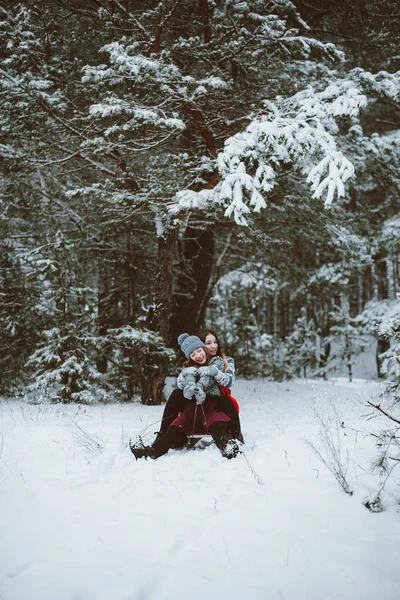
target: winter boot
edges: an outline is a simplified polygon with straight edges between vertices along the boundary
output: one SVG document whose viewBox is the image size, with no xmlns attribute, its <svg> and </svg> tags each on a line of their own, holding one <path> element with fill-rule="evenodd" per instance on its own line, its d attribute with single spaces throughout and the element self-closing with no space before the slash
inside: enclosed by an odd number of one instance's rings
<svg viewBox="0 0 400 600">
<path fill-rule="evenodd" d="M 234 439 L 230 439 L 224 436 L 220 441 L 220 447 L 222 455 L 223 456 L 228 459 L 231 459 L 236 457 L 240 451 L 240 446 L 238 440 Z"/>
<path fill-rule="evenodd" d="M 143 443 L 140 437 L 139 436 L 139 440 L 135 443 L 133 444 L 130 440 L 129 444 L 130 450 L 137 460 L 141 458 L 155 458 L 153 448 L 148 446 L 146 447 Z"/>
</svg>

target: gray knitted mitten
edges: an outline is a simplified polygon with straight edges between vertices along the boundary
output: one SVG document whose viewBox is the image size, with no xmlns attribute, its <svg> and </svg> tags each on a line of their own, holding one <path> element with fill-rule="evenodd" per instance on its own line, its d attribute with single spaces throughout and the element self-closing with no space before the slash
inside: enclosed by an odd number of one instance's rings
<svg viewBox="0 0 400 600">
<path fill-rule="evenodd" d="M 203 387 L 199 381 L 195 387 L 194 392 L 197 404 L 202 404 L 204 401 L 206 397 L 206 392 L 205 392 Z"/>
</svg>

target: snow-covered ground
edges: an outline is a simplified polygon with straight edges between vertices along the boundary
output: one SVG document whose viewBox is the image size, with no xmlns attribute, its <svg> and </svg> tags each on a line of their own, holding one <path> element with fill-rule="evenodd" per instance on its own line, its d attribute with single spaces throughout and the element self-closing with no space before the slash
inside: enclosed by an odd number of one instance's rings
<svg viewBox="0 0 400 600">
<path fill-rule="evenodd" d="M 364 431 L 375 431 L 384 425 L 384 418 L 363 419 L 372 412 L 365 404 L 378 387 L 373 382 L 329 383 L 298 381 L 286 383 L 239 380 L 234 391 L 242 407 L 241 418 L 246 441 L 245 454 L 230 462 L 222 457 L 214 444 L 202 450 L 175 450 L 156 461 L 135 461 L 127 446 L 128 437 L 142 430 L 155 431 L 163 407 L 146 407 L 139 404 L 95 406 L 30 405 L 18 400 L 1 400 L 0 510 L 0 600 L 222 600 L 276 600 L 397 600 L 400 596 L 400 533 L 399 478 L 394 477 L 383 496 L 385 511 L 374 515 L 361 503 L 378 485 L 378 478 L 369 474 L 369 464 L 375 453 L 374 442 Z M 338 432 L 343 455 L 349 450 L 348 481 L 355 494 L 347 496 L 304 440 L 320 445 L 316 412 L 325 418 L 332 415 L 332 400 L 345 426 Z"/>
</svg>

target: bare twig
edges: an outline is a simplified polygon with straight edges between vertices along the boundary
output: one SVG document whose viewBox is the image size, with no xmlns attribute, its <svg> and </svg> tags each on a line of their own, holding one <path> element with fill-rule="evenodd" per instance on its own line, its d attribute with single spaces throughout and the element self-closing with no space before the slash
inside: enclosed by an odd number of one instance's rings
<svg viewBox="0 0 400 600">
<path fill-rule="evenodd" d="M 76 430 L 72 430 L 75 438 L 78 443 L 87 449 L 91 451 L 95 451 L 102 452 L 105 446 L 103 440 L 91 436 L 85 431 L 73 420 L 72 423 Z"/>
<path fill-rule="evenodd" d="M 257 473 L 254 468 L 250 463 L 245 453 L 242 449 L 239 450 L 240 454 L 244 457 L 247 464 L 256 482 L 260 485 L 265 485 L 264 481 L 261 478 Z"/>
<path fill-rule="evenodd" d="M 322 444 L 322 449 L 309 440 L 305 440 L 309 446 L 320 460 L 333 475 L 345 493 L 351 496 L 353 493 L 347 481 L 347 474 L 349 459 L 348 451 L 347 450 L 345 460 L 343 460 L 341 448 L 340 430 L 341 428 L 341 420 L 338 415 L 335 406 L 331 403 L 333 414 L 333 424 L 328 418 L 324 417 L 314 408 L 314 413 L 319 422 L 321 427 L 319 433 L 319 437 Z"/>
<path fill-rule="evenodd" d="M 369 401 L 367 401 L 367 403 L 386 416 L 393 421 L 398 424 L 400 424 L 400 420 L 399 420 L 392 416 L 383 409 L 379 406 L 381 405 L 376 405 Z"/>
</svg>

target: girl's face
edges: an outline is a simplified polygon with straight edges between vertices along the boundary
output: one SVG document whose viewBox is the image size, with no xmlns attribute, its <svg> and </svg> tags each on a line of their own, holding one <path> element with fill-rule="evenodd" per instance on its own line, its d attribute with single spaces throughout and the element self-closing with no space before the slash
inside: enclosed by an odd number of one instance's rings
<svg viewBox="0 0 400 600">
<path fill-rule="evenodd" d="M 207 356 L 204 347 L 200 347 L 194 351 L 190 354 L 190 358 L 197 364 L 201 365 L 205 364 L 207 360 Z"/>
<path fill-rule="evenodd" d="M 217 354 L 218 350 L 218 343 L 216 338 L 212 333 L 211 335 L 210 333 L 206 335 L 205 340 L 205 344 L 209 353 L 211 356 L 215 356 Z"/>
</svg>

